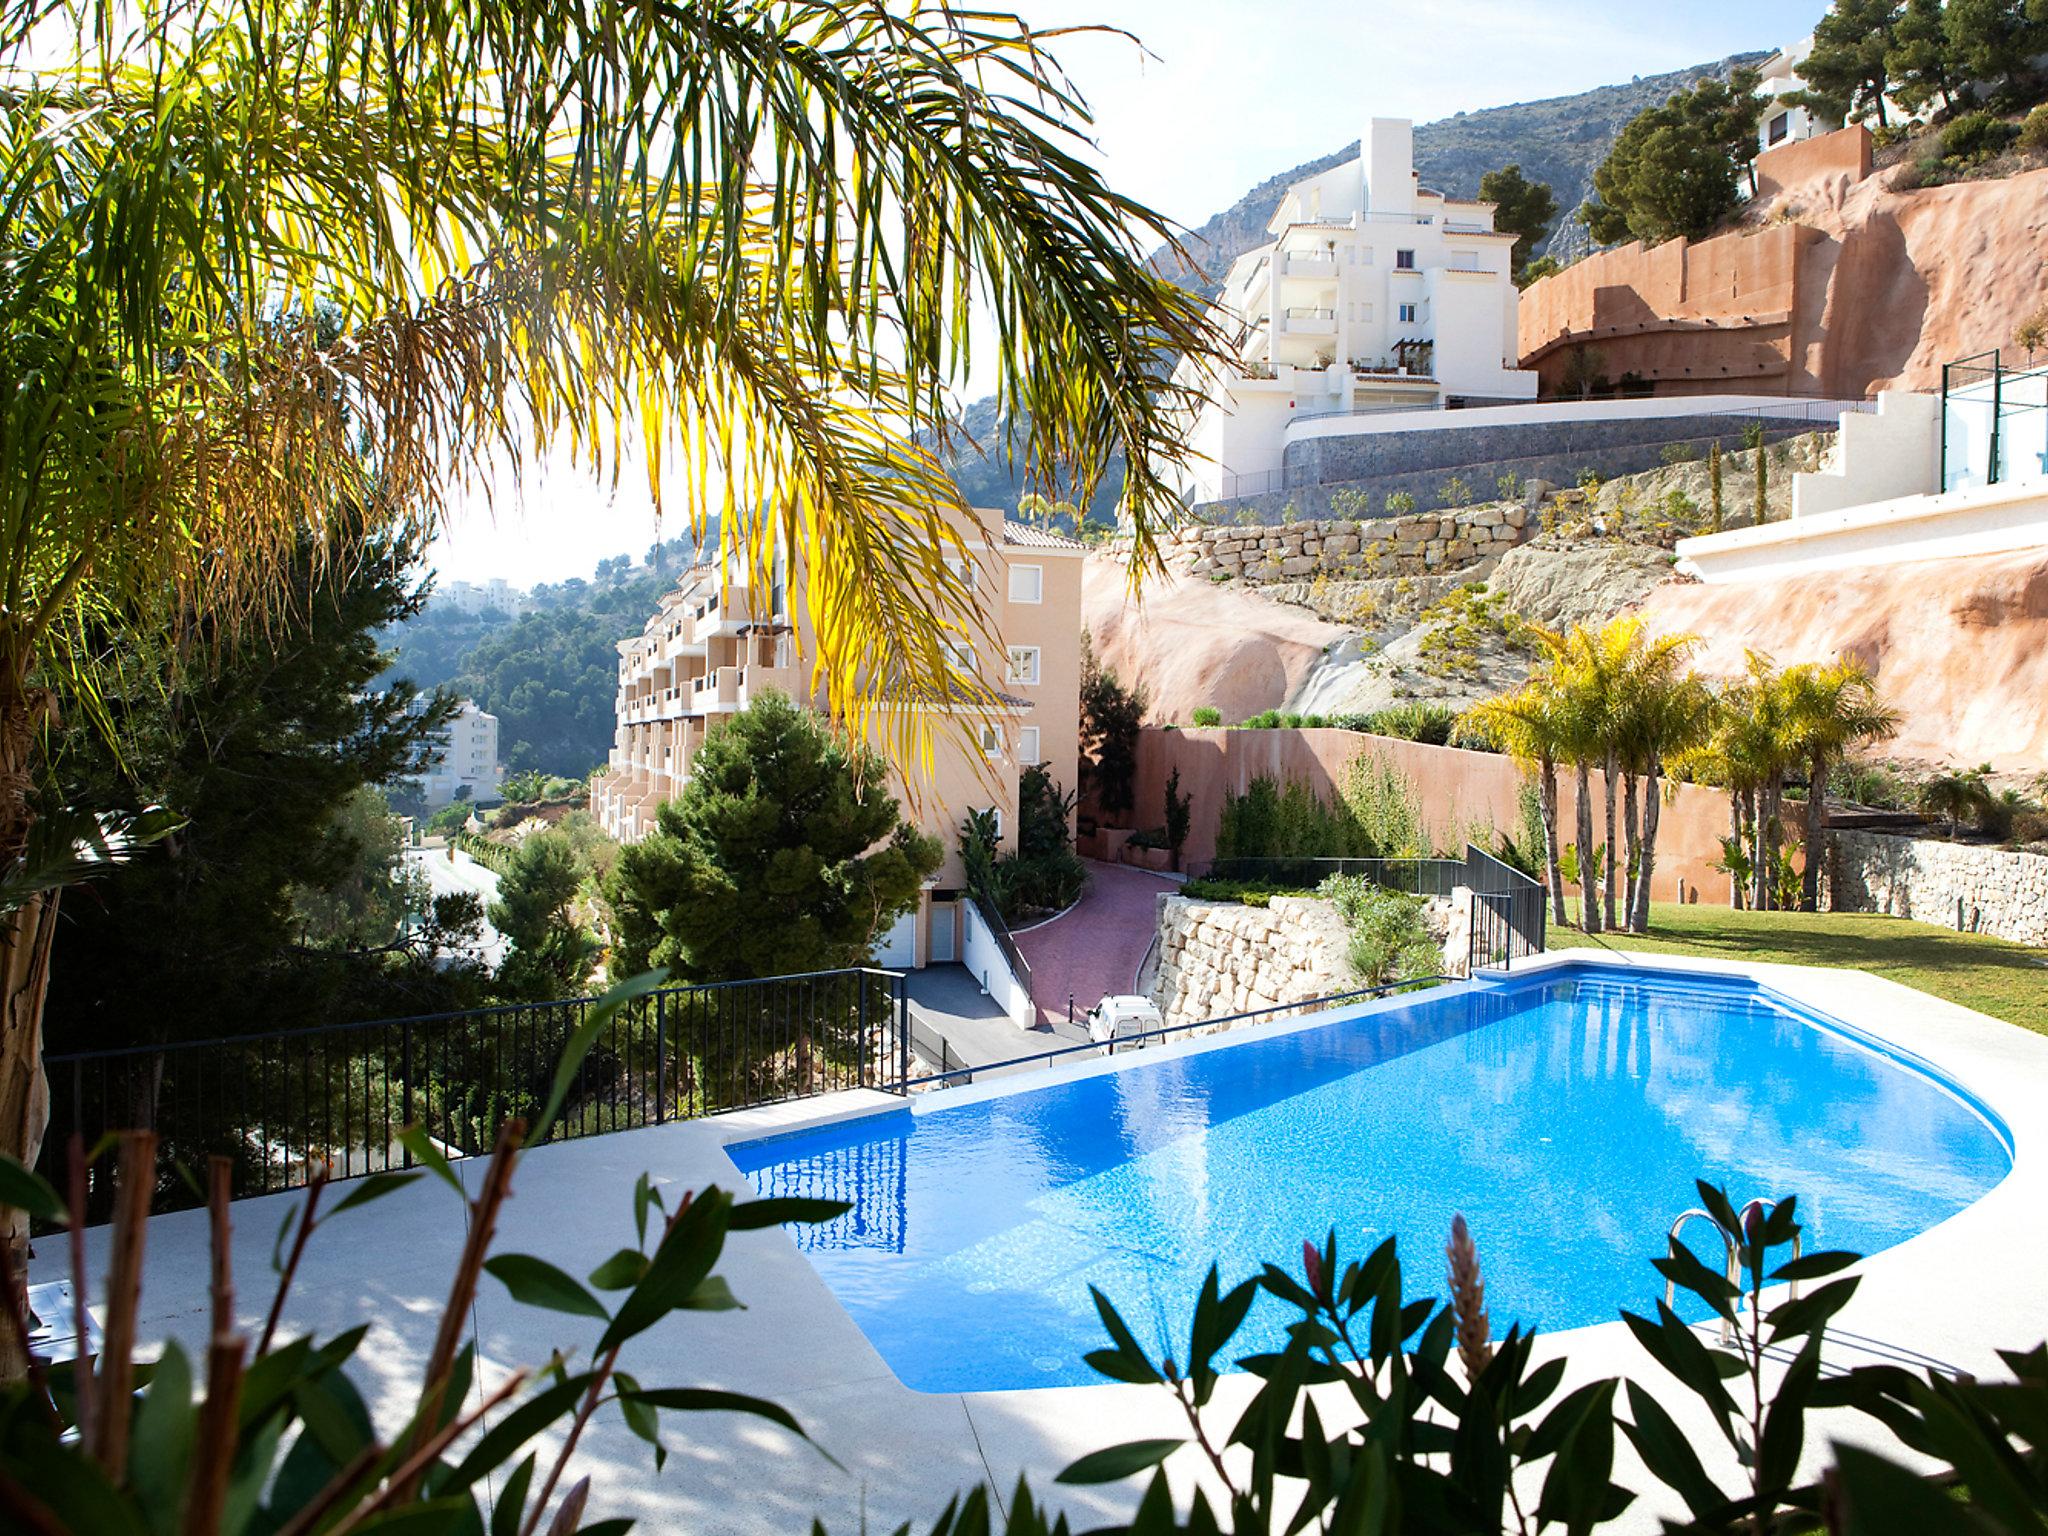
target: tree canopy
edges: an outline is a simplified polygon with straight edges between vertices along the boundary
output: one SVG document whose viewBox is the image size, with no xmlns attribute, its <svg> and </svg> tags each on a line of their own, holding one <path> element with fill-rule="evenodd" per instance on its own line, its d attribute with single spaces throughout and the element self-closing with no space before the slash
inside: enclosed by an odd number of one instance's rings
<svg viewBox="0 0 2048 1536">
<path fill-rule="evenodd" d="M 1838 0 L 1815 26 L 1810 54 L 1797 68 L 1806 88 L 1787 99 L 1837 123 L 1870 113 L 1882 124 L 1887 121 L 1886 97 L 1892 86 L 1891 70 L 1900 45 L 1898 29 L 1905 10 L 1901 0 Z"/>
<path fill-rule="evenodd" d="M 734 980 L 833 969 L 865 963 L 888 926 L 916 905 L 922 883 L 942 862 L 942 847 L 902 821 L 881 755 L 838 740 L 815 713 L 771 692 L 715 728 L 695 755 L 681 795 L 660 805 L 654 832 L 622 850 L 606 889 L 618 928 L 614 970 L 629 975 L 660 965 L 692 981 Z"/>
<path fill-rule="evenodd" d="M 1652 244 L 1677 237 L 1696 239 L 1711 233 L 1739 202 L 1739 173 L 1751 165 L 1758 151 L 1756 127 L 1762 106 L 1756 70 L 1739 67 L 1726 81 L 1714 76 L 1638 115 L 1625 126 L 1605 161 L 1594 173 L 1595 198 L 1585 205 L 1582 213 L 1595 239 L 1606 245 L 1633 238 Z"/>
<path fill-rule="evenodd" d="M 1517 162 L 1483 174 L 1479 184 L 1479 199 L 1495 203 L 1494 228 L 1518 236 L 1511 250 L 1511 272 L 1517 282 L 1522 282 L 1536 245 L 1548 237 L 1559 213 L 1550 185 L 1527 180 Z"/>
<path fill-rule="evenodd" d="M 474 1000 L 476 978 L 418 963 L 417 950 L 392 951 L 406 891 L 395 883 L 396 829 L 372 786 L 416 775 L 453 704 L 402 684 L 382 693 L 367 686 L 387 660 L 374 639 L 381 628 L 415 610 L 420 596 L 404 548 L 381 546 L 343 564 L 302 551 L 292 558 L 293 617 L 264 633 L 222 640 L 204 677 L 118 635 L 106 641 L 121 656 L 120 685 L 104 693 L 101 707 L 118 722 L 120 751 L 75 709 L 57 738 L 50 769 L 56 795 L 68 802 L 113 808 L 174 805 L 186 819 L 177 834 L 110 874 L 70 902 L 55 946 L 51 995 L 58 1043 L 72 1049 L 219 1035 L 456 1005 Z M 214 640 L 202 619 L 195 638 Z"/>
</svg>

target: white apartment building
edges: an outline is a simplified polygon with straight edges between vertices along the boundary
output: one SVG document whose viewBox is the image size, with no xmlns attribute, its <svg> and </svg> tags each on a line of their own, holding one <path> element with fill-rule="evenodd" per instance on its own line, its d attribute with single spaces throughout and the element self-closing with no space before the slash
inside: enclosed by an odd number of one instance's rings
<svg viewBox="0 0 2048 1536">
<path fill-rule="evenodd" d="M 1235 362 L 1207 371 L 1184 359 L 1178 378 L 1204 395 L 1193 437 L 1202 458 L 1185 489 L 1196 503 L 1283 489 L 1283 454 L 1295 422 L 1387 410 L 1521 402 L 1536 398 L 1537 375 L 1517 369 L 1516 290 L 1509 271 L 1513 235 L 1495 230 L 1493 204 L 1449 197 L 1418 185 L 1409 120 L 1374 118 L 1361 139 L 1359 157 L 1288 187 L 1267 227 L 1274 238 L 1233 262 L 1216 307 L 1217 317 L 1233 339 Z"/>
<path fill-rule="evenodd" d="M 516 588 L 503 578 L 493 578 L 479 584 L 457 579 L 437 588 L 433 598 L 471 616 L 487 609 L 495 609 L 510 615 L 516 615 L 524 611 L 529 604 L 528 594 L 522 589 Z"/>
<path fill-rule="evenodd" d="M 424 802 L 429 812 L 453 803 L 466 785 L 472 802 L 490 802 L 502 798 L 503 769 L 499 759 L 499 720 L 465 699 L 440 739 L 438 753 L 423 778 Z"/>
</svg>

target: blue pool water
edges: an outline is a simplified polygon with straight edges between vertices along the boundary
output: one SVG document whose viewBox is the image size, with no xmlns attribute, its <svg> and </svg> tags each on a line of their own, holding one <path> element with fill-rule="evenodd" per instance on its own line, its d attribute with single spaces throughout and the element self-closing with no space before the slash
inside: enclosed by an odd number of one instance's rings
<svg viewBox="0 0 2048 1536">
<path fill-rule="evenodd" d="M 1965 1207 L 2001 1180 L 2012 1164 L 2004 1130 L 1951 1084 L 1743 981 L 1585 967 L 1339 1010 L 1311 1028 L 1249 1036 L 1201 1053 L 1119 1056 L 1118 1071 L 988 1096 L 937 1096 L 905 1110 L 729 1149 L 759 1193 L 822 1195 L 854 1202 L 845 1217 L 793 1235 L 901 1381 L 920 1391 L 970 1391 L 1098 1382 L 1081 1357 L 1104 1342 L 1087 1287 L 1100 1286 L 1148 1345 L 1184 1336 L 1194 1294 L 1212 1261 L 1229 1285 L 1271 1260 L 1298 1272 L 1301 1243 L 1335 1226 L 1351 1255 L 1398 1234 L 1411 1294 L 1443 1294 L 1443 1244 L 1454 1211 L 1472 1223 L 1497 1331 L 1514 1319 L 1549 1330 L 1611 1320 L 1621 1307 L 1649 1310 L 1662 1287 L 1650 1264 L 1674 1215 L 1695 1203 L 1694 1175 L 1724 1183 L 1736 1201 L 1798 1193 L 1808 1248 L 1885 1249 Z M 1287 1309 L 1262 1298 L 1231 1357 L 1279 1346 Z"/>
</svg>

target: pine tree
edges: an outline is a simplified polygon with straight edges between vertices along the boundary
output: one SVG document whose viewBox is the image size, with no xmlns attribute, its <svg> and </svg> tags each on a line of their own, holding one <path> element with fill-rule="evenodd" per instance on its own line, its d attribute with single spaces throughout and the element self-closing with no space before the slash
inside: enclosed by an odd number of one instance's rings
<svg viewBox="0 0 2048 1536">
<path fill-rule="evenodd" d="M 1806 89 L 1786 99 L 1838 122 L 1873 113 L 1881 126 L 1887 122 L 1886 95 L 1890 87 L 1888 59 L 1897 46 L 1897 30 L 1903 9 L 1901 0 L 1838 0 L 1815 27 L 1811 52 L 1798 68 Z"/>
<path fill-rule="evenodd" d="M 867 962 L 874 945 L 899 916 L 915 908 L 923 880 L 939 868 L 944 850 L 900 819 L 898 803 L 887 789 L 888 765 L 876 752 L 837 740 L 818 716 L 771 692 L 731 717 L 696 752 L 682 795 L 660 806 L 654 833 L 624 850 L 606 886 L 619 930 L 614 972 L 629 975 L 659 964 L 692 982 L 743 979 L 836 969 Z"/>
<path fill-rule="evenodd" d="M 1756 70 L 1741 68 L 1725 81 L 1712 77 L 1639 114 L 1625 126 L 1593 178 L 1595 197 L 1583 206 L 1582 215 L 1595 240 L 1606 245 L 1633 238 L 1652 244 L 1676 237 L 1699 239 L 1714 230 L 1739 202 L 1739 177 L 1746 172 L 1754 183 L 1753 162 L 1758 151 L 1756 125 L 1762 109 Z"/>
<path fill-rule="evenodd" d="M 1483 174 L 1479 184 L 1479 199 L 1495 204 L 1494 229 L 1517 235 L 1510 254 L 1510 273 L 1519 285 L 1527 281 L 1528 266 L 1536 244 L 1549 235 L 1559 211 L 1550 185 L 1527 180 L 1517 162 Z"/>
<path fill-rule="evenodd" d="M 1943 110 L 1951 108 L 1956 84 L 1951 47 L 1944 29 L 1942 0 L 1908 0 L 1895 29 L 1892 46 L 1886 57 L 1886 68 L 1892 81 L 1890 94 L 1898 104 L 1910 111 L 1918 112 L 1938 97 Z"/>
</svg>

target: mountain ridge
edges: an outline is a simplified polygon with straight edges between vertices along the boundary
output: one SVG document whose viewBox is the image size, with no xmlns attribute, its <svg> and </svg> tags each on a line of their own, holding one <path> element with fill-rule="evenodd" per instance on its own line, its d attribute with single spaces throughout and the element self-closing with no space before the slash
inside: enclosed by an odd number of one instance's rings
<svg viewBox="0 0 2048 1536">
<path fill-rule="evenodd" d="M 1560 211 L 1557 226 L 1538 248 L 1574 260 L 1596 247 L 1575 212 L 1592 191 L 1591 177 L 1621 128 L 1638 113 L 1709 76 L 1726 77 L 1735 67 L 1762 62 L 1768 52 L 1748 52 L 1574 94 L 1486 108 L 1418 125 L 1414 131 L 1415 162 L 1424 184 L 1452 196 L 1476 197 L 1481 176 L 1508 163 L 1519 163 L 1529 180 L 1549 183 Z M 1188 233 L 1181 242 L 1189 260 L 1163 245 L 1151 258 L 1156 268 L 1186 286 L 1213 295 L 1232 260 L 1267 240 L 1265 224 L 1287 186 L 1356 157 L 1356 140 L 1260 182 L 1231 205 Z"/>
</svg>

